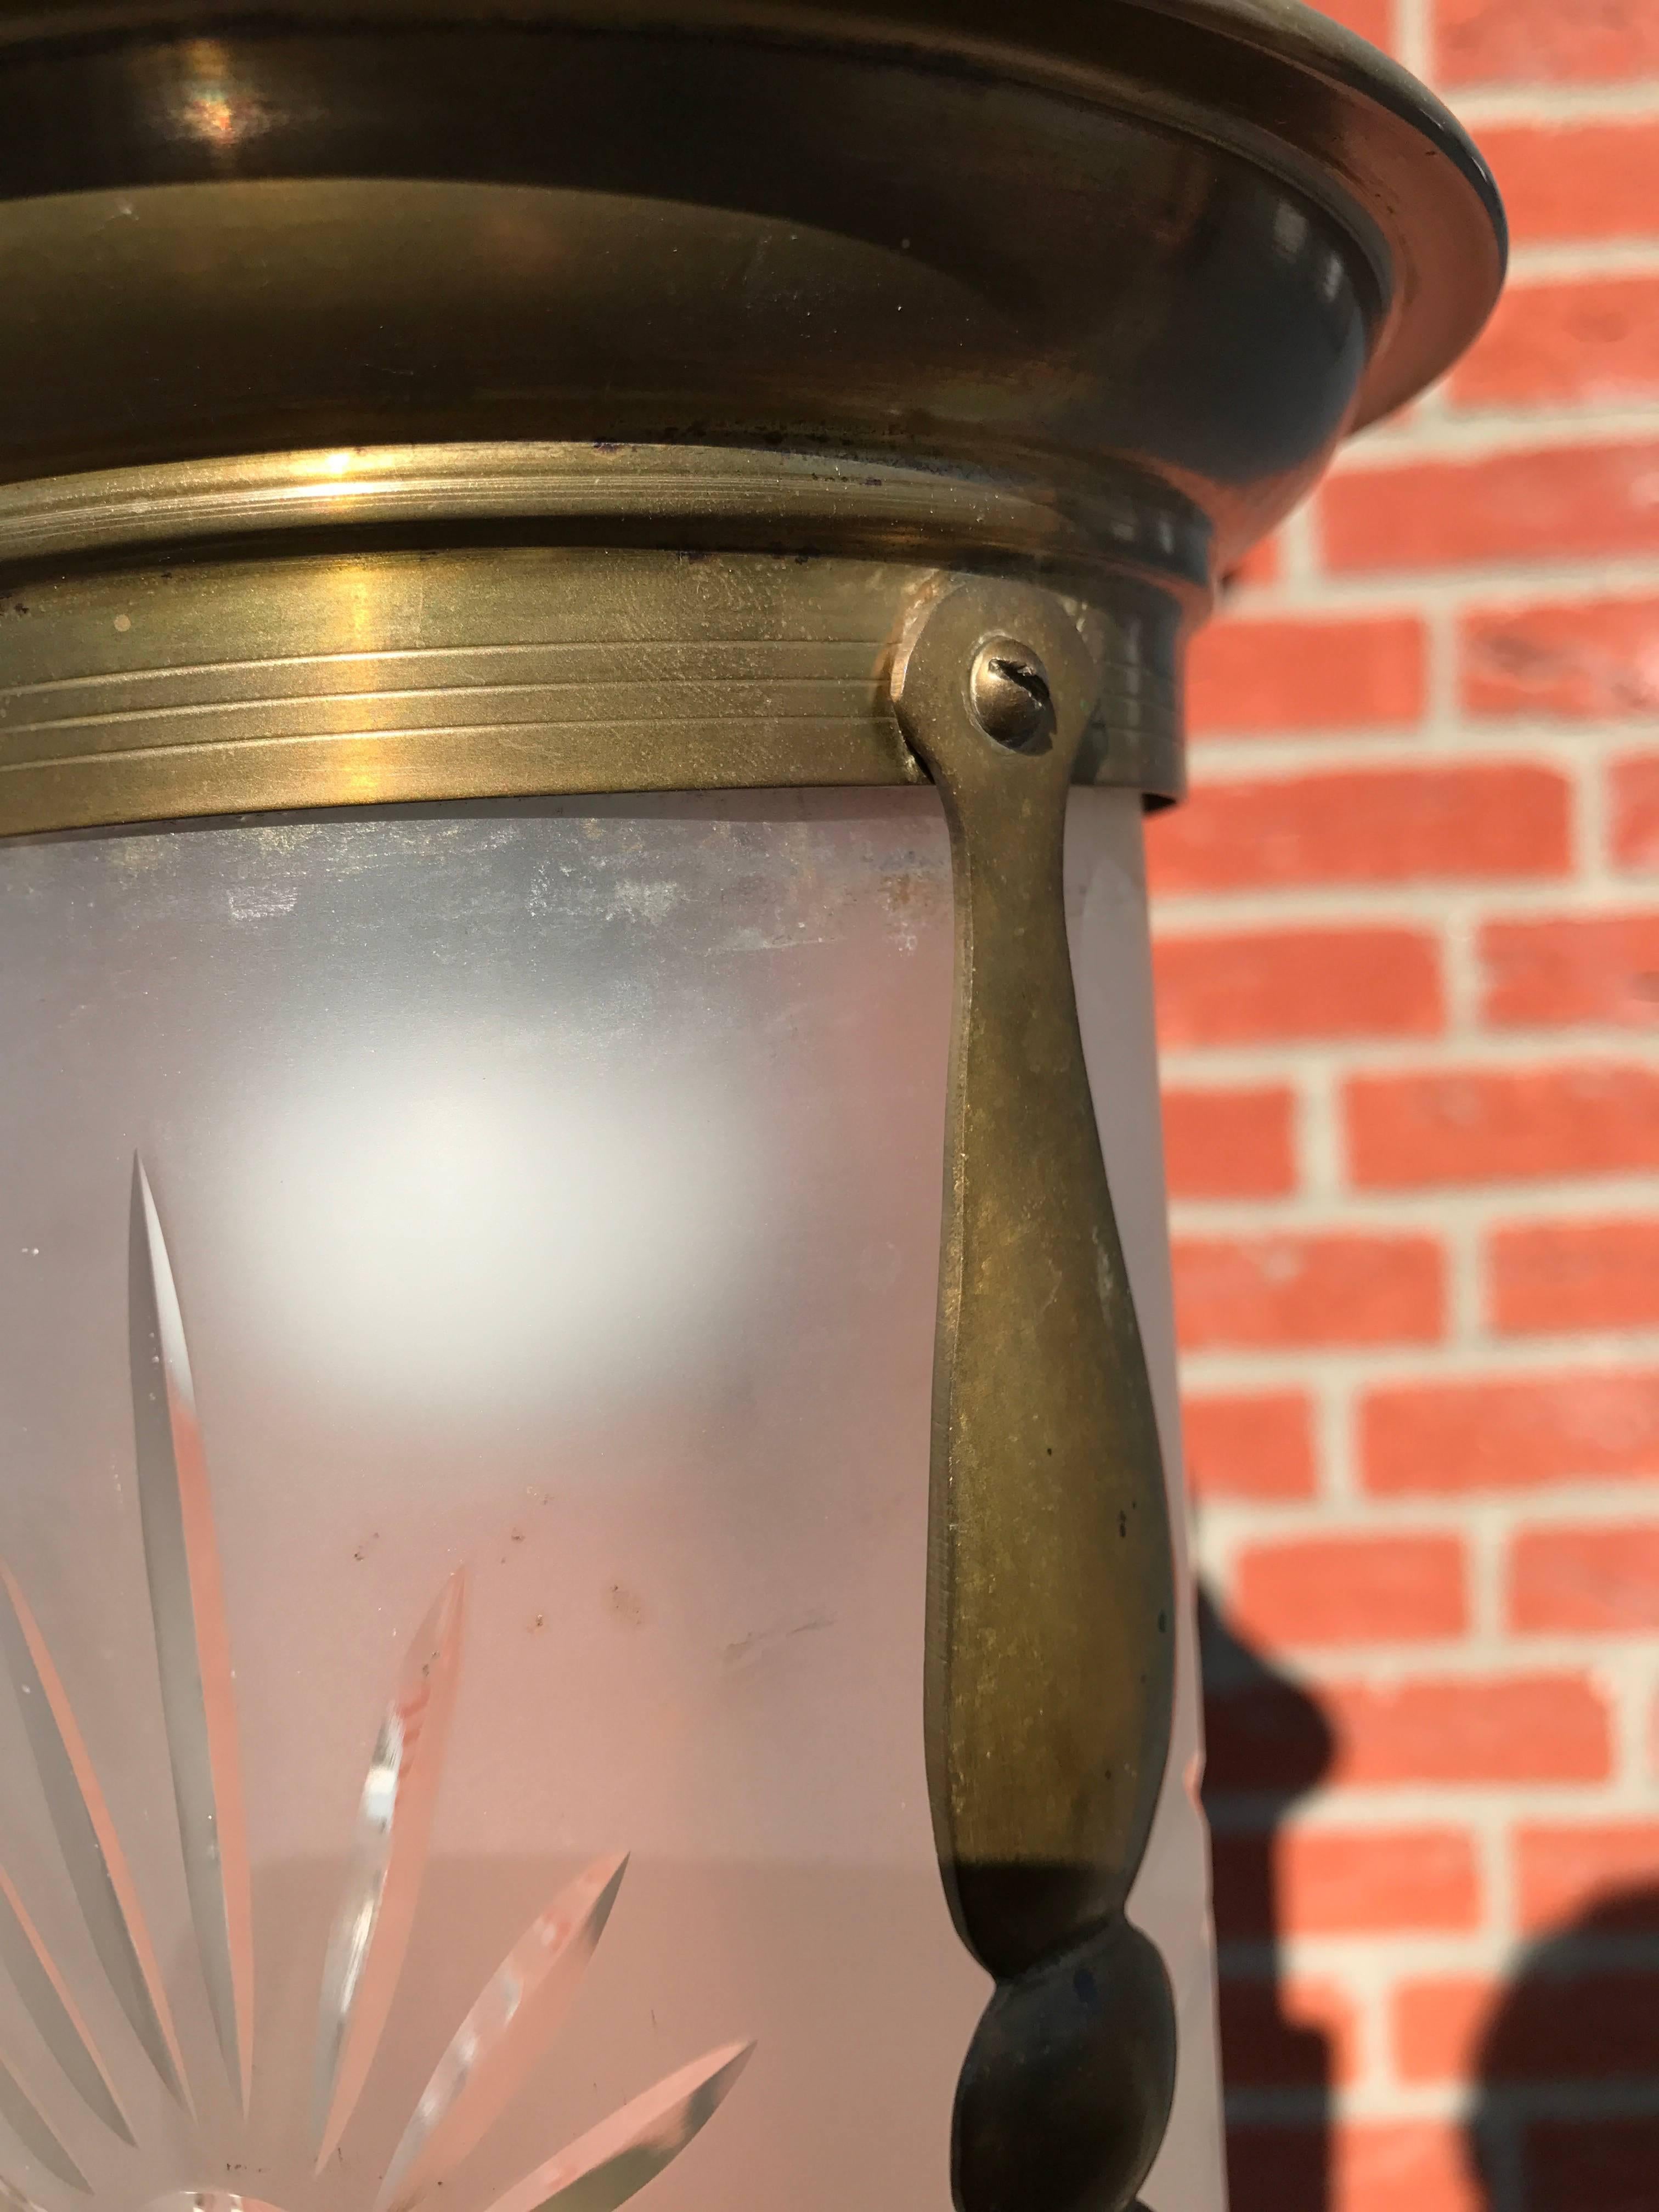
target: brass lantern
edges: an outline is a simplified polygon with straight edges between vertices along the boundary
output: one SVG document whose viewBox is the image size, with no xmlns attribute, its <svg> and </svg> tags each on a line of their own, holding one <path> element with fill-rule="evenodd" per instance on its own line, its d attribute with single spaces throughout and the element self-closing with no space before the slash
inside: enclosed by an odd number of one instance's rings
<svg viewBox="0 0 1659 2212">
<path fill-rule="evenodd" d="M 1420 86 L 1293 0 L 0 0 L 0 2201 L 46 2212 L 607 2212 L 648 2186 L 652 2212 L 1221 2212 L 1224 2198 L 1193 1632 L 1182 1525 L 1139 818 L 1182 793 L 1181 654 L 1224 572 L 1310 488 L 1342 434 L 1408 399 L 1474 337 L 1502 281 L 1503 216 L 1479 155 Z"/>
</svg>

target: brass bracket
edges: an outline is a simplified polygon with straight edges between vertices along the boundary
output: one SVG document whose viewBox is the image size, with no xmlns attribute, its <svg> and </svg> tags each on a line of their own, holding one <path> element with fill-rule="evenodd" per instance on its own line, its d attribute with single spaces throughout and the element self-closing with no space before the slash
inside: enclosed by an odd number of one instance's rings
<svg viewBox="0 0 1659 2212">
<path fill-rule="evenodd" d="M 1063 900 L 1063 847 L 1068 789 L 1099 680 L 1075 623 L 1051 594 L 1005 582 L 950 580 L 917 606 L 895 653 L 890 683 L 900 726 L 940 791 L 951 837 L 957 915 L 956 998 L 946 1137 L 945 1220 L 935 1382 L 927 1633 L 927 1736 L 933 1820 L 945 1887 L 962 1940 L 1000 1984 L 977 2033 L 957 2091 L 952 2179 L 963 2212 L 1114 2211 L 1129 2202 L 1157 2154 L 1173 2095 L 1175 2016 L 1162 1960 L 1122 1913 L 1147 1841 L 1168 1753 L 1173 1695 L 1173 1588 L 1167 1502 L 1150 1383 L 1106 1176 L 1077 1018 Z"/>
</svg>

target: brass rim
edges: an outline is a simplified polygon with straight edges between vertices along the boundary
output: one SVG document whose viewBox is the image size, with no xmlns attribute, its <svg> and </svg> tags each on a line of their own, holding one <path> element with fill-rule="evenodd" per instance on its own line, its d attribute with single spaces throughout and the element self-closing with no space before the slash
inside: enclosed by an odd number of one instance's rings
<svg viewBox="0 0 1659 2212">
<path fill-rule="evenodd" d="M 488 523 L 605 524 L 612 544 L 640 531 L 658 544 L 684 540 L 734 549 L 780 547 L 1028 563 L 1082 574 L 1117 568 L 1154 576 L 1197 615 L 1206 611 L 1210 590 L 1210 531 L 1200 513 L 1153 478 L 1126 476 L 1121 491 L 1092 489 L 1065 504 L 1034 487 L 848 458 L 678 445 L 475 441 L 273 453 L 99 471 L 0 486 L 0 569 L 54 559 L 305 532 Z"/>
</svg>

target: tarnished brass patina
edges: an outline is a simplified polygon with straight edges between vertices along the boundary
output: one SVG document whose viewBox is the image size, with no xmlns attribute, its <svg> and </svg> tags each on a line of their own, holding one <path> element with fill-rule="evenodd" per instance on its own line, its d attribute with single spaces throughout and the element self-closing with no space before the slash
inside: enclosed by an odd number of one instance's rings
<svg viewBox="0 0 1659 2212">
<path fill-rule="evenodd" d="M 965 2201 L 1014 2202 L 1034 2140 L 1066 2133 L 1073 2157 L 1085 2150 L 1101 2202 L 1127 2201 L 1151 2168 L 1174 2094 L 1174 2015 L 1161 1963 L 1122 1912 L 1149 1836 L 1170 1739 L 1174 1624 L 1170 1530 L 1155 1413 L 1085 1072 L 1066 939 L 1062 872 L 1066 797 L 1098 679 L 1074 623 L 1053 596 L 1006 584 L 951 581 L 920 603 L 898 646 L 892 678 L 902 726 L 940 790 L 952 842 L 957 941 L 935 1401 L 927 1682 L 930 1784 L 940 1860 L 959 1931 L 982 1963 L 1018 1994 L 997 1999 L 977 2037 L 957 2100 L 955 2164 Z M 1118 1994 L 1107 2033 L 1079 1984 Z"/>
<path fill-rule="evenodd" d="M 1062 866 L 1066 794 L 1097 678 L 1074 625 L 1052 596 L 1001 584 L 952 581 L 918 606 L 896 655 L 892 681 L 902 726 L 941 793 L 952 841 L 957 924 L 957 1004 L 949 1102 L 936 1422 L 936 1517 L 929 1731 L 940 1855 L 963 1936 L 990 1969 L 1006 1978 L 1121 1907 L 1148 1834 L 1169 1735 L 1171 1614 L 1168 1523 L 1153 1407 L 1085 1069 L 1065 936 Z M 975 674 L 988 647 L 1053 702 L 1052 712 L 988 723 Z M 1044 1603 L 1009 1605 L 1009 1591 L 1042 1591 Z"/>
<path fill-rule="evenodd" d="M 1180 796 L 1180 655 L 1224 570 L 1316 481 L 1341 434 L 1415 393 L 1476 335 L 1502 282 L 1504 225 L 1488 172 L 1449 116 L 1389 62 L 1291 0 L 59 0 L 0 1 L 0 836 L 247 811 L 538 793 L 936 782 L 953 835 L 959 933 L 934 1438 L 927 1759 L 941 1867 L 962 1937 L 999 1978 L 957 2096 L 953 2183 L 962 2212 L 1121 2212 L 1149 2169 L 1167 2118 L 1176 2054 L 1164 1967 L 1123 1917 L 1166 1759 L 1172 1684 L 1170 1541 L 1152 1407 L 1078 1036 L 1060 885 L 1065 802 L 1073 780 Z"/>
</svg>

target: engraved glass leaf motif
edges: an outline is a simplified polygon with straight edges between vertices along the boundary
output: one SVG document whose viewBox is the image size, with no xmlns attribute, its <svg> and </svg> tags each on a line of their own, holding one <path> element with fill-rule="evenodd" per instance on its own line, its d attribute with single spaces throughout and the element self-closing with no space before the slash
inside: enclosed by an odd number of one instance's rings
<svg viewBox="0 0 1659 2212">
<path fill-rule="evenodd" d="M 155 1194 L 141 1162 L 134 1164 L 129 1262 L 129 1325 L 139 1520 L 181 1869 L 199 1975 L 232 2094 L 246 2114 L 256 2081 L 252 1878 L 241 1771 L 233 1639 L 183 1312 Z M 345 1881 L 321 1965 L 309 2126 L 319 2174 L 343 2142 L 382 2045 L 419 1908 L 463 1655 L 467 1576 L 455 1567 L 406 1646 L 369 1754 Z M 499 2121 L 552 2044 L 622 1889 L 627 1860 L 601 1857 L 550 1898 L 479 1992 L 416 2098 L 368 2212 L 410 2212 L 447 2184 Z M 0 1665 L 11 1683 L 61 1867 L 106 1989 L 189 2128 L 198 2106 L 137 1885 L 60 1671 L 16 1575 L 0 1555 Z M 53 2212 L 92 2188 L 47 2112 L 82 2112 L 118 2144 L 137 2148 L 131 2098 L 125 2099 L 59 1957 L 43 1936 L 21 1872 L 0 1863 L 0 1966 L 39 2041 L 14 2053 L 0 2035 L 0 2212 Z M 612 2212 L 634 2197 L 699 2133 L 738 2078 L 754 2046 L 735 2043 L 711 2051 L 647 2089 L 476 2212 Z M 226 2180 L 220 2173 L 183 2172 L 147 2212 L 282 2212 Z M 79 2103 L 59 2104 L 65 2082 Z"/>
</svg>

